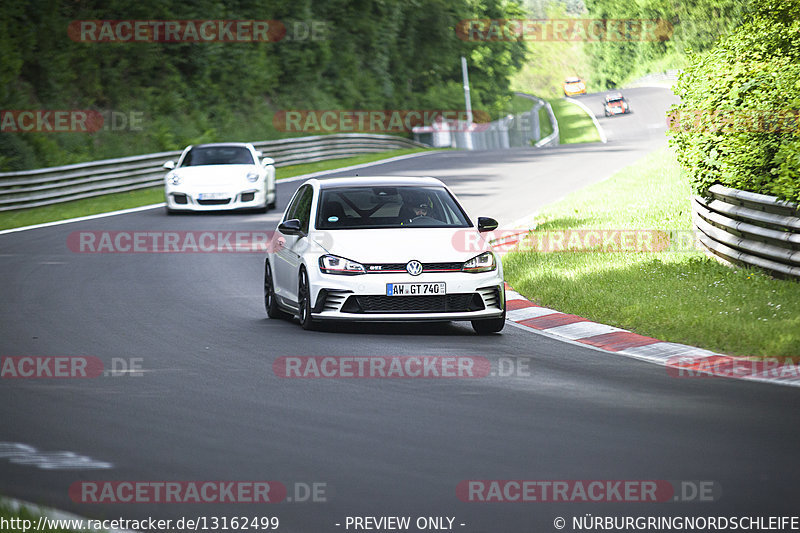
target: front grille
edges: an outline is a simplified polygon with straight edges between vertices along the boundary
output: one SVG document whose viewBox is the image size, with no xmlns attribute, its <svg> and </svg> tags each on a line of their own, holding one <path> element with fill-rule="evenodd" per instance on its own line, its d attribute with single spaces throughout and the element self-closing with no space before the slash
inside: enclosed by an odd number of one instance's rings
<svg viewBox="0 0 800 533">
<path fill-rule="evenodd" d="M 434 313 L 479 311 L 484 309 L 483 300 L 478 293 L 436 295 L 422 296 L 388 296 L 380 295 L 358 296 L 350 296 L 342 307 L 342 312 L 355 313 Z"/>
<path fill-rule="evenodd" d="M 389 273 L 406 272 L 406 267 L 407 263 L 388 263 L 384 264 L 364 264 L 367 273 Z M 440 272 L 461 271 L 464 263 L 458 262 L 441 262 L 437 263 L 423 263 L 423 273 L 430 272 Z"/>
<path fill-rule="evenodd" d="M 173 198 L 176 204 L 179 204 L 184 205 L 188 203 L 187 195 L 183 194 L 173 194 Z"/>
<path fill-rule="evenodd" d="M 253 192 L 249 192 L 245 193 L 241 193 L 241 201 L 244 202 L 248 202 L 253 201 L 255 197 L 255 193 Z"/>
<path fill-rule="evenodd" d="M 215 205 L 225 205 L 229 203 L 231 199 L 227 198 L 229 199 L 217 199 L 197 200 L 197 201 L 199 205 L 204 205 L 208 206 Z"/>
</svg>

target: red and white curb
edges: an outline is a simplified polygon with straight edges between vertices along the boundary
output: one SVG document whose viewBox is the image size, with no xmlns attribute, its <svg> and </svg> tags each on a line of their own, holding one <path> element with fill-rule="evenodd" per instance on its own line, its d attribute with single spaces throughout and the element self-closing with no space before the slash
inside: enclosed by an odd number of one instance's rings
<svg viewBox="0 0 800 533">
<path fill-rule="evenodd" d="M 523 328 L 529 328 L 541 334 L 561 340 L 665 366 L 669 375 L 679 378 L 725 377 L 800 387 L 800 365 L 776 359 L 755 359 L 727 356 L 692 346 L 662 341 L 658 339 L 641 335 L 619 328 L 593 322 L 579 316 L 560 312 L 534 304 L 506 284 L 507 320 Z"/>
</svg>

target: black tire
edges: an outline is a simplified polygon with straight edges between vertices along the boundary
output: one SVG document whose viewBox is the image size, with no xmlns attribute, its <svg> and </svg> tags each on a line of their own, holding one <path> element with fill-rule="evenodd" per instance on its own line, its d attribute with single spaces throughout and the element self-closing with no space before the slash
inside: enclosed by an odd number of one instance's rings
<svg viewBox="0 0 800 533">
<path fill-rule="evenodd" d="M 312 330 L 316 329 L 317 323 L 312 319 L 311 314 L 310 288 L 306 271 L 302 267 L 299 274 L 298 289 L 298 317 L 301 325 L 304 330 Z"/>
<path fill-rule="evenodd" d="M 165 211 L 168 216 L 176 215 L 177 213 L 176 211 L 168 207 L 165 207 Z"/>
<path fill-rule="evenodd" d="M 498 333 L 504 328 L 505 322 L 505 317 L 501 317 L 503 318 L 491 319 L 475 320 L 471 321 L 472 326 L 476 333 L 483 334 Z"/>
<path fill-rule="evenodd" d="M 274 286 L 271 272 L 271 268 L 268 259 L 265 262 L 264 287 L 265 308 L 269 318 L 276 319 L 289 318 L 289 314 L 281 310 L 274 296 Z"/>
<path fill-rule="evenodd" d="M 274 197 L 273 201 L 269 202 L 268 205 L 268 209 L 274 209 L 276 208 L 277 200 L 277 187 L 274 192 Z"/>
<path fill-rule="evenodd" d="M 499 333 L 504 327 L 506 318 L 505 297 L 504 298 L 503 312 L 501 317 L 493 319 L 473 320 L 471 324 L 476 333 L 480 335 L 484 334 Z"/>
</svg>

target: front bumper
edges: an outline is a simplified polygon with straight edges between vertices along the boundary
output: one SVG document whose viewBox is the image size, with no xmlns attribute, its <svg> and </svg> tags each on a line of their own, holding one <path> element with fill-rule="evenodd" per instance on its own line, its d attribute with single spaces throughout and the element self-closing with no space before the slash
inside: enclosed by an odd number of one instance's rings
<svg viewBox="0 0 800 533">
<path fill-rule="evenodd" d="M 247 189 L 236 193 L 226 194 L 224 198 L 209 200 L 199 199 L 200 193 L 175 189 L 166 191 L 165 198 L 167 208 L 176 211 L 182 210 L 187 211 L 207 211 L 228 210 L 261 208 L 266 206 L 268 201 L 267 195 L 263 190 L 253 189 Z"/>
<path fill-rule="evenodd" d="M 404 274 L 364 274 L 356 276 L 346 276 L 322 274 L 317 268 L 314 274 L 309 272 L 313 304 L 311 316 L 316 320 L 378 321 L 451 321 L 499 318 L 503 316 L 505 305 L 505 295 L 501 267 L 494 271 L 480 274 L 462 273 L 425 273 L 419 276 Z M 444 295 L 387 296 L 386 283 L 430 283 L 445 282 L 446 291 Z"/>
</svg>

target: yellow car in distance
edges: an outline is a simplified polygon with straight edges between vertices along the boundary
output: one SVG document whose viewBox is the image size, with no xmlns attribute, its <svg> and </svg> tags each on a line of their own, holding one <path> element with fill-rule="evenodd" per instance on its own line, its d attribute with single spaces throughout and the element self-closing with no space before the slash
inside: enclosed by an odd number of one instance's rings
<svg viewBox="0 0 800 533">
<path fill-rule="evenodd" d="M 564 88 L 564 93 L 566 97 L 569 97 L 581 94 L 587 94 L 585 83 L 581 78 L 577 77 L 570 77 L 565 80 L 563 88 Z"/>
</svg>

